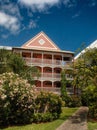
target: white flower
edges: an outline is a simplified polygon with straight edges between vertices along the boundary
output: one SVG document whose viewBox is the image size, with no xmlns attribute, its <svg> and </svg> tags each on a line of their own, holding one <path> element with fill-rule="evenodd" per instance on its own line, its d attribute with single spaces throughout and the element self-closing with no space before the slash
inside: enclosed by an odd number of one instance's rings
<svg viewBox="0 0 97 130">
<path fill-rule="evenodd" d="M 7 97 L 5 94 L 2 94 L 1 97 L 2 101 L 3 100 Z"/>
</svg>

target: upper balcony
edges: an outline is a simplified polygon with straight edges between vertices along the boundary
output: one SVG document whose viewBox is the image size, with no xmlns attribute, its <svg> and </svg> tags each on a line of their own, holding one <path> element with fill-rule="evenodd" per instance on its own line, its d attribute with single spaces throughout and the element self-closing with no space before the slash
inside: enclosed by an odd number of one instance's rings
<svg viewBox="0 0 97 130">
<path fill-rule="evenodd" d="M 37 65 L 41 66 L 45 66 L 45 65 L 57 67 L 63 67 L 68 69 L 72 68 L 69 66 L 71 65 L 71 61 L 65 61 L 52 59 L 48 59 L 34 58 L 22 58 L 27 62 L 25 63 L 29 66 L 33 65 L 32 66 L 34 65 L 39 66 Z"/>
</svg>

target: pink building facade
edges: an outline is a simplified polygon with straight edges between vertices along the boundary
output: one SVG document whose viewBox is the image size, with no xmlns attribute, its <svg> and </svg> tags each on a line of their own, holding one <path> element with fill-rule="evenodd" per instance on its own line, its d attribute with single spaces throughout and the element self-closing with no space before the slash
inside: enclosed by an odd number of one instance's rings
<svg viewBox="0 0 97 130">
<path fill-rule="evenodd" d="M 69 51 L 64 51 L 59 48 L 44 32 L 41 32 L 38 34 L 30 40 L 24 44 L 20 47 L 17 47 L 13 48 L 13 52 L 18 53 L 21 55 L 26 62 L 26 65 L 29 66 L 34 66 L 38 68 L 40 72 L 40 78 L 34 77 L 35 83 L 36 86 L 38 90 L 42 90 L 55 91 L 60 91 L 61 82 L 60 84 L 61 78 L 61 73 L 62 69 L 73 69 L 69 67 L 71 66 L 70 65 L 74 56 L 74 53 Z M 74 79 L 67 74 L 66 76 L 67 80 L 72 80 Z"/>
</svg>

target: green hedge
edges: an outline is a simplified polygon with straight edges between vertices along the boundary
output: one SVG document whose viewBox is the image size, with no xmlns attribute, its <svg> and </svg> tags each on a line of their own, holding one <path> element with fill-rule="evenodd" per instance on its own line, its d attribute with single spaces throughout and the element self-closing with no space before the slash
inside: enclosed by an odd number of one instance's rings
<svg viewBox="0 0 97 130">
<path fill-rule="evenodd" d="M 76 95 L 70 95 L 72 96 L 68 95 L 64 98 L 65 104 L 65 106 L 68 107 L 80 107 L 81 105 L 81 99 L 79 95 L 79 97 Z"/>
<path fill-rule="evenodd" d="M 34 118 L 34 122 L 44 122 L 51 121 L 55 119 L 59 118 L 60 114 L 62 110 L 61 109 L 62 105 L 62 101 L 60 97 L 57 95 L 52 93 L 44 92 L 40 92 L 37 96 L 35 100 L 36 107 L 35 110 Z M 38 118 L 39 116 L 39 120 Z"/>
<path fill-rule="evenodd" d="M 82 105 L 88 106 L 89 108 L 89 117 L 91 118 L 95 118 L 97 121 L 97 87 L 92 85 L 88 86 L 87 88 L 85 88 L 84 92 L 83 92 L 81 97 L 82 99 Z"/>
</svg>

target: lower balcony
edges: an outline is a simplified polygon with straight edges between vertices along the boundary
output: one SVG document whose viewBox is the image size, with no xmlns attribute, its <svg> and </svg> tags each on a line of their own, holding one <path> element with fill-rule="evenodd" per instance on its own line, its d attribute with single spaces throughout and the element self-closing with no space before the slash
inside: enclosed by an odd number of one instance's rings
<svg viewBox="0 0 97 130">
<path fill-rule="evenodd" d="M 41 81 L 47 80 L 54 81 L 60 81 L 61 79 L 61 74 L 53 73 L 41 73 L 41 76 L 37 79 Z M 69 80 L 73 80 L 73 77 L 71 76 L 66 75 L 66 79 Z M 35 80 L 38 80 L 36 79 L 38 78 L 34 77 Z"/>
<path fill-rule="evenodd" d="M 61 93 L 60 92 L 60 88 L 50 87 L 36 87 L 36 90 L 39 91 L 52 92 L 60 95 Z"/>
<path fill-rule="evenodd" d="M 39 91 L 52 92 L 60 95 L 61 93 L 60 88 L 52 87 L 36 87 L 36 89 L 35 87 L 36 91 Z M 69 95 L 73 95 L 74 94 L 74 90 L 71 86 L 70 88 L 66 88 L 68 96 Z"/>
<path fill-rule="evenodd" d="M 41 75 L 38 79 L 38 80 L 43 81 L 47 80 L 52 81 L 60 81 L 61 79 L 61 75 L 60 74 L 50 73 L 41 73 Z M 37 80 L 37 77 L 34 77 L 35 80 Z"/>
</svg>

